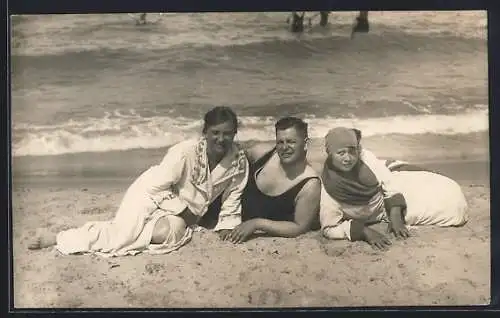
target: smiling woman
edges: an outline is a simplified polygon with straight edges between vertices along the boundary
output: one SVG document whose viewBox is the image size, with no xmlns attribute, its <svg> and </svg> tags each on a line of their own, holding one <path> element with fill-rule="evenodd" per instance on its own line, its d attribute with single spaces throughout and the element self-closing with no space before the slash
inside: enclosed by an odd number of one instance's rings
<svg viewBox="0 0 500 318">
<path fill-rule="evenodd" d="M 133 255 L 142 252 L 157 254 L 165 254 L 177 249 L 190 241 L 193 231 L 190 226 L 197 224 L 215 201 L 220 208 L 219 215 L 214 231 L 219 232 L 222 239 L 226 239 L 228 232 L 241 223 L 241 194 L 247 182 L 249 169 L 245 153 L 233 141 L 237 131 L 237 117 L 231 109 L 226 107 L 216 107 L 208 112 L 204 119 L 203 136 L 181 142 L 171 147 L 160 164 L 150 168 L 140 175 L 128 189 L 113 220 L 88 222 L 81 227 L 60 232 L 56 237 L 37 237 L 28 248 L 37 249 L 55 245 L 62 254 L 70 254 L 92 252 L 106 256 Z"/>
</svg>

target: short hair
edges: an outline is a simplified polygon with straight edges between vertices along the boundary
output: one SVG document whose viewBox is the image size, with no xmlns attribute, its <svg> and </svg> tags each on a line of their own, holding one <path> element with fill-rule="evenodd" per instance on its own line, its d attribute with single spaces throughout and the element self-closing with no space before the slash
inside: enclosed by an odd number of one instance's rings
<svg viewBox="0 0 500 318">
<path fill-rule="evenodd" d="M 296 117 L 290 116 L 286 117 L 284 117 L 278 120 L 275 125 L 275 129 L 276 133 L 280 130 L 285 130 L 292 127 L 296 129 L 304 138 L 308 138 L 308 124 L 301 119 Z"/>
<path fill-rule="evenodd" d="M 238 129 L 238 121 L 237 116 L 234 111 L 230 108 L 226 106 L 218 106 L 213 108 L 205 114 L 204 118 L 203 133 L 205 133 L 209 127 L 217 125 L 226 122 L 230 121 L 233 125 L 235 134 Z"/>
</svg>

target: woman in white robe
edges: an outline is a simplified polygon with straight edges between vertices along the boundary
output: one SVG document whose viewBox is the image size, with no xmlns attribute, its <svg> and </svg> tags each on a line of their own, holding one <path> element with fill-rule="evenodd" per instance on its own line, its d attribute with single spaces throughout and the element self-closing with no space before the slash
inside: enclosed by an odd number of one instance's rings
<svg viewBox="0 0 500 318">
<path fill-rule="evenodd" d="M 322 188 L 320 214 L 321 232 L 327 238 L 332 239 L 365 240 L 374 247 L 384 249 L 391 244 L 389 238 L 367 226 L 373 223 L 384 221 L 388 223 L 388 230 L 398 238 L 405 238 L 410 236 L 405 225 L 461 226 L 468 221 L 467 211 L 468 207 L 465 197 L 459 185 L 453 179 L 416 167 L 409 167 L 406 163 L 398 161 L 384 161 L 379 159 L 371 152 L 360 147 L 361 131 L 354 129 L 339 127 L 330 131 L 325 138 L 325 147 L 328 154 L 322 173 Z"/>
<path fill-rule="evenodd" d="M 113 256 L 134 255 L 141 252 L 157 254 L 165 254 L 177 249 L 191 240 L 193 228 L 207 211 L 211 203 L 217 199 L 222 202 L 216 226 L 213 230 L 219 233 L 224 240 L 232 229 L 241 223 L 241 194 L 247 183 L 249 167 L 244 151 L 233 141 L 237 131 L 237 118 L 233 111 L 226 107 L 216 107 L 205 115 L 203 134 L 200 138 L 189 139 L 172 146 L 166 154 L 160 164 L 151 167 L 141 174 L 128 189 L 113 220 L 88 222 L 80 227 L 60 232 L 54 239 L 40 237 L 28 247 L 34 249 L 46 247 L 55 244 L 58 251 L 64 254 L 93 253 L 103 256 Z"/>
</svg>

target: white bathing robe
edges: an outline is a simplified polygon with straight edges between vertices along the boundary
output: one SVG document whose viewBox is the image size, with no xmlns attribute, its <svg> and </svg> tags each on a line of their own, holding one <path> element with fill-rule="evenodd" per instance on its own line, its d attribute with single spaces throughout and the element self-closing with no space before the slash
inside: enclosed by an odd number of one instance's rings
<svg viewBox="0 0 500 318">
<path fill-rule="evenodd" d="M 380 160 L 370 151 L 363 149 L 360 156 L 361 160 L 372 170 L 382 187 L 382 193 L 376 194 L 366 206 L 355 206 L 338 202 L 329 195 L 323 185 L 321 196 L 320 221 L 323 235 L 332 239 L 346 239 L 351 240 L 350 227 L 352 219 L 363 220 L 367 222 L 388 221 L 383 199 L 395 193 L 400 193 L 404 196 L 406 203 L 405 221 L 407 225 L 432 225 L 444 227 L 464 225 L 468 220 L 468 205 L 462 190 L 458 183 L 447 177 L 435 173 L 424 171 L 390 171 L 384 160 Z"/>
<path fill-rule="evenodd" d="M 58 232 L 56 248 L 63 254 L 86 253 L 93 253 L 106 257 L 113 256 L 134 255 L 141 252 L 157 254 L 165 254 L 177 249 L 191 240 L 193 231 L 178 215 L 188 208 L 199 220 L 207 211 L 208 207 L 218 196 L 222 194 L 222 205 L 217 224 L 213 230 L 232 229 L 241 223 L 241 194 L 248 180 L 249 168 L 247 159 L 243 150 L 236 144 L 210 173 L 206 151 L 206 139 L 200 138 L 183 141 L 171 147 L 159 165 L 153 166 L 141 174 L 128 189 L 113 220 L 88 222 L 81 227 Z M 155 224 L 162 216 L 168 221 L 170 229 L 167 239 L 161 244 L 150 244 Z"/>
</svg>

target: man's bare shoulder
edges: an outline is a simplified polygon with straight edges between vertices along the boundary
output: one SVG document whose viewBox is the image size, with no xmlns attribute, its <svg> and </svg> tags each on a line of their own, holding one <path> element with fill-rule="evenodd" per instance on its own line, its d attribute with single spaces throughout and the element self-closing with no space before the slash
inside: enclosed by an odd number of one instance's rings
<svg viewBox="0 0 500 318">
<path fill-rule="evenodd" d="M 321 181 L 319 176 L 317 172 L 308 164 L 307 164 L 301 176 L 301 180 L 310 179 L 305 182 L 304 187 L 303 187 L 301 192 L 307 194 L 307 193 L 311 194 L 313 193 L 320 192 L 321 188 Z"/>
<path fill-rule="evenodd" d="M 306 178 L 313 177 L 317 177 L 319 180 L 320 175 L 319 174 L 310 164 L 311 163 L 307 163 L 303 173 L 303 177 Z"/>
<path fill-rule="evenodd" d="M 304 185 L 298 194 L 297 199 L 310 200 L 319 202 L 321 193 L 321 182 L 319 178 L 314 178 L 314 175 L 309 175 L 308 177 L 304 177 L 304 179 L 309 178 L 305 183 Z"/>
</svg>

